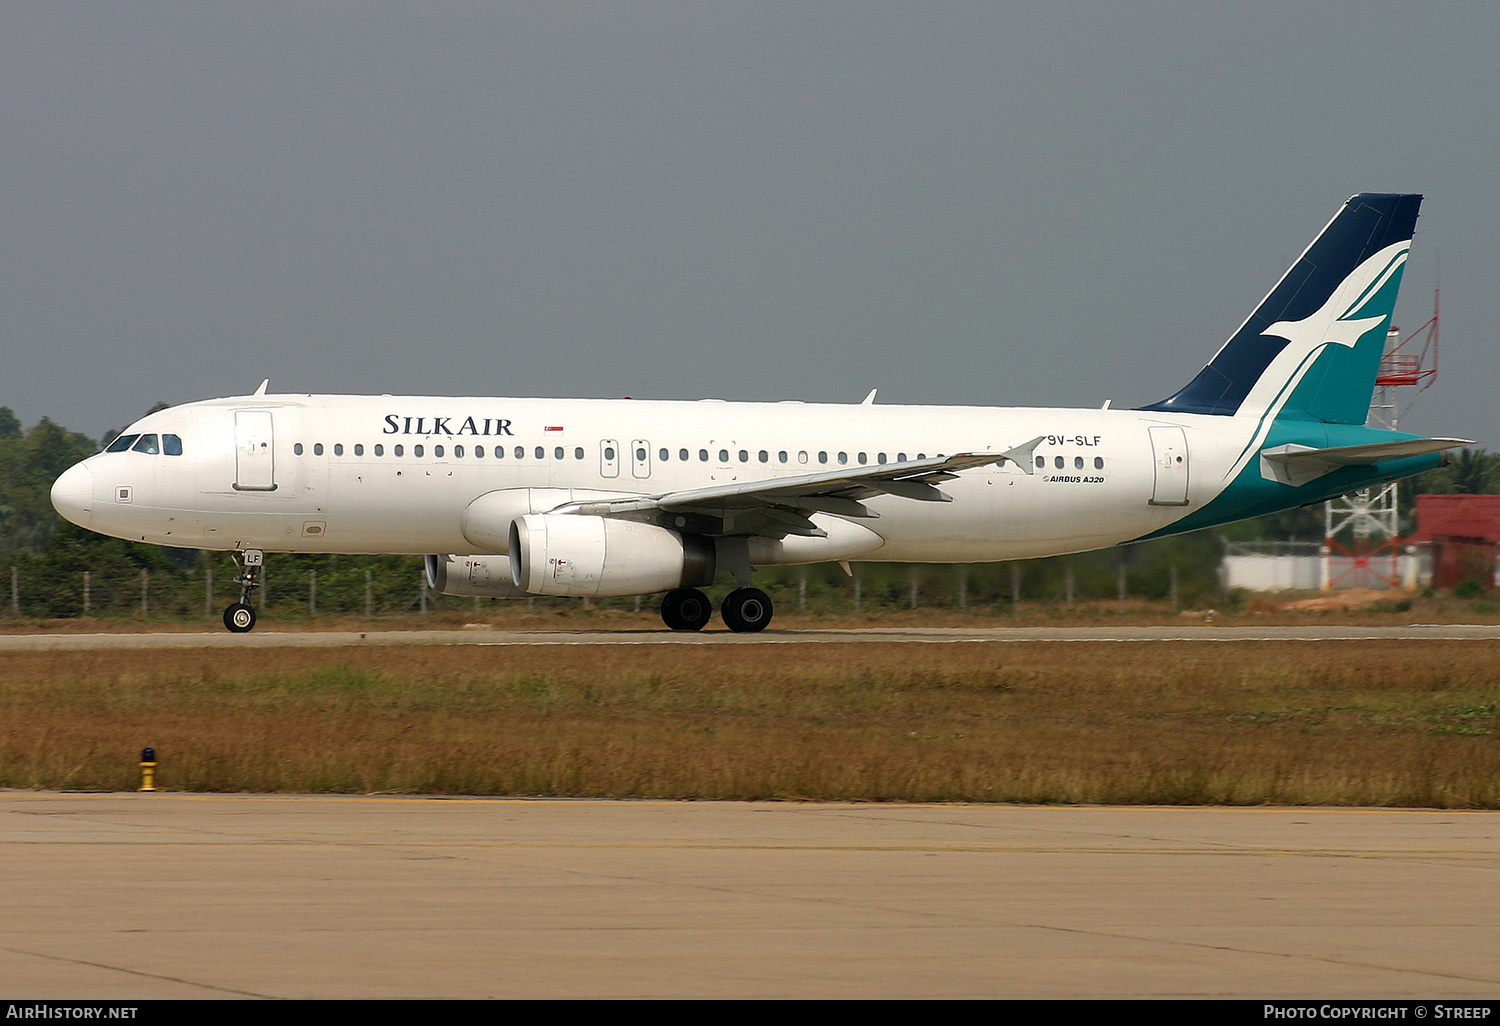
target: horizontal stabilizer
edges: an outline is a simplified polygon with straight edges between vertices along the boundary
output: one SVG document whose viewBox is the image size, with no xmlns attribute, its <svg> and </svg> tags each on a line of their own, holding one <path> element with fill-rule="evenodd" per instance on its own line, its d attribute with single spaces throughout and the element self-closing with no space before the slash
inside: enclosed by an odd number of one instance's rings
<svg viewBox="0 0 1500 1026">
<path fill-rule="evenodd" d="M 1350 446 L 1319 448 L 1290 444 L 1261 450 L 1261 471 L 1264 478 L 1294 487 L 1302 485 L 1343 467 L 1369 465 L 1380 461 L 1424 455 L 1449 449 L 1474 444 L 1471 440 L 1439 438 L 1417 438 Z"/>
</svg>

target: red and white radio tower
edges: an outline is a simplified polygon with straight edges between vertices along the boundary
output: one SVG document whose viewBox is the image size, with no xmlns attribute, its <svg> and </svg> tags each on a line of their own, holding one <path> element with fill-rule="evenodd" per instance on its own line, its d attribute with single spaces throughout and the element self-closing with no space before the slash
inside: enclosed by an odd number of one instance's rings
<svg viewBox="0 0 1500 1026">
<path fill-rule="evenodd" d="M 1322 554 L 1321 588 L 1327 590 L 1338 587 L 1415 589 L 1415 559 L 1408 560 L 1406 574 L 1402 573 L 1401 555 L 1405 547 L 1399 535 L 1398 510 L 1398 484 L 1393 482 L 1378 488 L 1365 489 L 1325 503 L 1325 532 Z M 1437 378 L 1438 366 L 1440 290 L 1434 290 L 1434 315 L 1419 328 L 1403 339 L 1399 328 L 1390 327 L 1371 402 L 1367 424 L 1396 431 L 1402 417 Z M 1348 541 L 1341 541 L 1339 535 L 1347 533 Z"/>
</svg>

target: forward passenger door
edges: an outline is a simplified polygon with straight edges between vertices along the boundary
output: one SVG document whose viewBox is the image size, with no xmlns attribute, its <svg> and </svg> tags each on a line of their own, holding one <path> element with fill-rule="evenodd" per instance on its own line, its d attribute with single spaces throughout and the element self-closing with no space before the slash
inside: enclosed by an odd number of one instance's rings
<svg viewBox="0 0 1500 1026">
<path fill-rule="evenodd" d="M 235 410 L 236 475 L 233 488 L 240 491 L 274 491 L 276 487 L 274 471 L 274 437 L 272 415 L 270 410 Z"/>
</svg>

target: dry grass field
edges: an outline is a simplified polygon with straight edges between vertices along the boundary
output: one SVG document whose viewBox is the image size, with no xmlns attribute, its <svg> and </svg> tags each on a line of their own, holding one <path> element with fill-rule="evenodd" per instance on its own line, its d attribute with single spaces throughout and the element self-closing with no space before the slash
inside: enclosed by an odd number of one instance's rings
<svg viewBox="0 0 1500 1026">
<path fill-rule="evenodd" d="M 141 747 L 156 748 L 160 788 L 210 791 L 493 794 L 738 799 L 1500 807 L 1500 642 L 1324 642 L 1320 643 L 934 644 L 384 648 L 340 650 L 272 649 L 232 656 L 221 651 L 0 653 L 0 787 L 132 790 Z"/>
</svg>

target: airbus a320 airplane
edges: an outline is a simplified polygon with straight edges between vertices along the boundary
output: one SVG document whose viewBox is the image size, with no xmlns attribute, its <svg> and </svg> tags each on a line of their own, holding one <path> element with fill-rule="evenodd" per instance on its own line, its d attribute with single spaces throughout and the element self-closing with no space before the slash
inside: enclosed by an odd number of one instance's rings
<svg viewBox="0 0 1500 1026">
<path fill-rule="evenodd" d="M 1418 195 L 1361 194 L 1349 200 L 1247 320 L 1190 383 L 1167 399 L 1135 410 L 886 406 L 850 405 L 265 394 L 208 400 L 156 412 L 133 424 L 102 452 L 65 471 L 51 490 L 56 510 L 81 527 L 134 541 L 236 552 L 243 567 L 240 599 L 223 614 L 230 631 L 249 631 L 257 618 L 250 603 L 265 551 L 425 554 L 429 584 L 444 594 L 467 596 L 620 596 L 664 592 L 660 615 L 673 630 L 700 630 L 713 614 L 702 588 L 726 571 L 739 584 L 721 603 L 722 620 L 734 631 L 760 631 L 772 620 L 772 602 L 751 583 L 756 566 L 856 561 L 983 562 L 1063 554 L 1188 531 L 1307 504 L 1439 466 L 1443 450 L 1469 443 L 1374 429 L 1364 426 L 1421 199 Z"/>
</svg>

